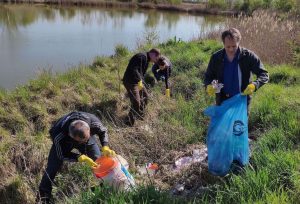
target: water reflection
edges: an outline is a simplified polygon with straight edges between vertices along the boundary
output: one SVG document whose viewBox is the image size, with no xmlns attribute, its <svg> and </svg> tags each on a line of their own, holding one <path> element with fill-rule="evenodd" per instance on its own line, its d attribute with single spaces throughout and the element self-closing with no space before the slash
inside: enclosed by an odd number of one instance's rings
<svg viewBox="0 0 300 204">
<path fill-rule="evenodd" d="M 90 63 L 96 55 L 110 55 L 114 53 L 114 47 L 121 43 L 130 49 L 135 49 L 137 45 L 138 39 L 143 38 L 146 31 L 157 31 L 158 41 L 164 41 L 175 36 L 184 40 L 188 40 L 215 29 L 224 23 L 224 18 L 196 15 L 189 15 L 185 13 L 171 12 L 163 12 L 152 10 L 121 9 L 81 7 L 65 7 L 53 6 L 16 4 L 18 5 L 0 4 L 0 87 L 8 88 L 12 88 L 18 84 L 26 82 L 29 78 L 33 78 L 39 69 L 48 69 L 49 67 L 55 72 L 61 72 L 81 62 L 86 63 Z"/>
<path fill-rule="evenodd" d="M 49 22 L 53 22 L 60 19 L 64 21 L 69 21 L 77 17 L 83 25 L 88 25 L 96 21 L 100 26 L 109 22 L 110 23 L 108 19 L 113 19 L 113 27 L 122 27 L 127 19 L 144 19 L 144 26 L 149 29 L 156 28 L 159 24 L 163 24 L 169 29 L 176 27 L 179 20 L 184 16 L 188 18 L 195 18 L 198 23 L 200 24 L 209 26 L 224 21 L 224 17 L 206 16 L 197 17 L 175 12 L 161 12 L 154 10 L 147 11 L 143 10 L 138 10 L 138 11 L 126 9 L 104 9 L 67 7 L 54 7 L 39 5 L 41 6 L 23 5 L 14 5 L 0 4 L 0 27 L 11 30 L 15 30 L 21 26 L 25 27 L 34 23 L 39 20 L 45 20 Z"/>
</svg>

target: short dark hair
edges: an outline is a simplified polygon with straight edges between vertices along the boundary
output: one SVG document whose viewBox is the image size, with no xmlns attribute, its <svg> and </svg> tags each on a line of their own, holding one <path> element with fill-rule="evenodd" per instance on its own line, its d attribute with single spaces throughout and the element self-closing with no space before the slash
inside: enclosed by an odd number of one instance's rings
<svg viewBox="0 0 300 204">
<path fill-rule="evenodd" d="M 72 122 L 69 126 L 69 133 L 70 137 L 75 138 L 73 137 L 78 137 L 82 139 L 86 138 L 85 137 L 85 131 L 90 129 L 89 125 L 84 121 L 80 120 L 76 120 Z"/>
<path fill-rule="evenodd" d="M 166 64 L 165 58 L 163 57 L 159 57 L 159 58 L 157 62 L 158 65 L 161 66 L 165 66 Z"/>
<path fill-rule="evenodd" d="M 230 37 L 228 38 L 233 39 L 237 41 L 238 42 L 240 41 L 242 37 L 241 38 L 241 34 L 239 30 L 235 28 L 228 28 L 230 29 L 226 30 L 223 32 L 222 33 L 221 37 L 224 44 L 224 42 L 226 37 Z"/>
<path fill-rule="evenodd" d="M 160 50 L 156 48 L 152 48 L 149 52 L 149 53 L 153 53 L 157 56 L 160 56 Z"/>
</svg>

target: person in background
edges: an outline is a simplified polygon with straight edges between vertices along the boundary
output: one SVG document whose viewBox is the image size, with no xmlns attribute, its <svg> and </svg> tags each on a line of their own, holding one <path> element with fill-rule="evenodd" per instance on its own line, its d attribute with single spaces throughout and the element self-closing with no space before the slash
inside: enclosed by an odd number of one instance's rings
<svg viewBox="0 0 300 204">
<path fill-rule="evenodd" d="M 131 105 L 130 110 L 128 114 L 127 120 L 125 121 L 126 125 L 133 126 L 136 119 L 143 119 L 144 115 L 144 111 L 147 104 L 149 95 L 147 90 L 144 86 L 144 77 L 148 68 L 149 62 L 156 63 L 160 55 L 160 51 L 157 49 L 151 49 L 150 51 L 143 53 L 139 53 L 133 56 L 130 60 L 124 75 L 123 79 L 123 83 L 128 93 L 129 99 L 130 97 Z"/>
<path fill-rule="evenodd" d="M 114 156 L 115 152 L 108 147 L 108 137 L 107 130 L 96 116 L 92 114 L 84 112 L 71 112 L 57 120 L 49 131 L 53 143 L 48 158 L 48 163 L 46 169 L 39 186 L 39 193 L 37 199 L 37 203 L 51 203 L 52 184 L 54 181 L 56 175 L 64 161 L 77 162 L 85 163 L 92 168 L 98 165 L 94 162 L 101 154 L 100 149 L 96 141 L 96 134 L 99 138 L 102 146 L 102 156 Z M 71 151 L 76 148 L 81 154 L 78 154 Z"/>
<path fill-rule="evenodd" d="M 241 93 L 247 96 L 248 112 L 251 99 L 251 95 L 262 86 L 269 82 L 269 75 L 259 58 L 255 53 L 247 49 L 240 46 L 240 43 L 242 38 L 239 30 L 235 28 L 230 28 L 224 31 L 221 36 L 224 48 L 218 51 L 212 55 L 205 75 L 204 84 L 206 88 L 207 93 L 211 96 L 216 96 L 216 104 L 219 105 L 224 101 L 232 97 L 237 94 Z M 216 94 L 216 88 L 212 84 L 213 80 L 223 84 L 223 87 L 220 92 Z M 255 74 L 257 76 L 256 80 L 252 81 L 252 74 Z"/>
<path fill-rule="evenodd" d="M 169 78 L 171 74 L 172 66 L 171 62 L 170 61 L 167 57 L 163 56 L 162 55 L 152 67 L 152 71 L 156 80 L 165 82 L 166 90 L 165 94 L 166 94 L 167 97 L 170 97 L 171 94 L 170 89 L 170 85 Z"/>
</svg>

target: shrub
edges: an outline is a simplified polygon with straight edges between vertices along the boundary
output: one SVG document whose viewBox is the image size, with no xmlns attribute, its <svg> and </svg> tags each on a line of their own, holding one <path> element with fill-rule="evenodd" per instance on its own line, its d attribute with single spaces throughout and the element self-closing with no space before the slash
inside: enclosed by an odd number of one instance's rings
<svg viewBox="0 0 300 204">
<path fill-rule="evenodd" d="M 253 51 L 262 59 L 263 63 L 275 64 L 288 63 L 293 62 L 293 53 L 295 48 L 291 46 L 291 42 L 295 42 L 299 41 L 299 22 L 295 20 L 279 19 L 275 13 L 268 12 L 264 11 L 255 11 L 252 16 L 247 16 L 241 15 L 237 18 L 232 18 L 227 22 L 225 27 L 235 27 L 241 31 L 242 37 L 241 45 Z M 211 37 L 214 38 L 219 38 L 222 29 L 216 34 L 212 34 Z"/>
<path fill-rule="evenodd" d="M 289 86 L 297 84 L 300 82 L 300 76 L 296 69 L 290 66 L 282 65 L 283 66 L 278 66 L 271 69 L 270 72 L 270 82 L 276 84 L 281 83 L 287 86 Z"/>
<path fill-rule="evenodd" d="M 92 65 L 95 67 L 99 66 L 97 67 L 103 67 L 107 66 L 105 61 L 107 60 L 103 57 L 100 57 L 98 56 L 96 57 L 95 58 Z"/>
<path fill-rule="evenodd" d="M 297 5 L 296 0 L 273 0 L 272 4 L 274 7 L 275 8 L 279 10 L 287 12 L 293 10 L 291 9 L 296 8 Z"/>
<path fill-rule="evenodd" d="M 121 44 L 117 45 L 116 44 L 115 51 L 115 56 L 120 57 L 124 57 L 128 55 L 129 53 L 129 51 L 127 47 Z"/>
<path fill-rule="evenodd" d="M 252 12 L 255 10 L 257 10 L 257 9 L 265 7 L 265 3 L 264 0 L 251 0 L 247 1 L 249 2 L 249 11 Z"/>
<path fill-rule="evenodd" d="M 294 65 L 299 67 L 300 65 L 300 46 L 296 46 L 298 47 L 295 47 L 294 52 L 294 60 L 293 58 L 294 62 Z"/>
<path fill-rule="evenodd" d="M 238 0 L 234 1 L 234 2 L 232 6 L 235 10 L 241 10 L 243 8 L 244 2 L 243 0 Z"/>
<path fill-rule="evenodd" d="M 228 8 L 228 5 L 225 0 L 208 0 L 208 7 L 211 8 L 226 9 Z"/>
</svg>

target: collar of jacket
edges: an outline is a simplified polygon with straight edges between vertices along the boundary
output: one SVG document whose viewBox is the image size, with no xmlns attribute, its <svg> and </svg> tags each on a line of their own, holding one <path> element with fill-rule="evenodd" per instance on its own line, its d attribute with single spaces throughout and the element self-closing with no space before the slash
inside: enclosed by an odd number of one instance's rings
<svg viewBox="0 0 300 204">
<path fill-rule="evenodd" d="M 239 55 L 239 59 L 238 57 L 239 61 L 244 57 L 246 56 L 246 49 L 242 47 L 238 46 L 240 47 L 238 49 L 240 54 Z M 218 56 L 219 60 L 224 61 L 224 57 L 226 52 L 224 47 L 221 51 L 222 54 Z"/>
</svg>

